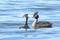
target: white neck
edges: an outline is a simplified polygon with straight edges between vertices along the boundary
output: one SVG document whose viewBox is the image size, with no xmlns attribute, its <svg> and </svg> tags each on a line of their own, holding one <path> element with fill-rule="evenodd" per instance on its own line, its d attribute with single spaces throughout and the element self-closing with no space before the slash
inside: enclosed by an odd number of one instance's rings
<svg viewBox="0 0 60 40">
<path fill-rule="evenodd" d="M 36 24 L 38 21 L 38 19 L 35 19 L 33 23 L 34 24 Z"/>
<path fill-rule="evenodd" d="M 39 20 L 35 19 L 34 22 L 35 23 Z"/>
<path fill-rule="evenodd" d="M 33 28 L 35 26 L 38 20 L 39 19 L 35 19 L 33 23 L 32 24 Z"/>
</svg>

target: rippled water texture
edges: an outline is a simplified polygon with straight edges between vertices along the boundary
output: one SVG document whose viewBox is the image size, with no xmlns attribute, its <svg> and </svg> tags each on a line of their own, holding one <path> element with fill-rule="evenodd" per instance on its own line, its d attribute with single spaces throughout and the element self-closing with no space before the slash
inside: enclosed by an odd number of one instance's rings
<svg viewBox="0 0 60 40">
<path fill-rule="evenodd" d="M 60 0 L 0 0 L 0 40 L 60 40 Z M 32 22 L 35 20 L 32 18 L 32 16 L 34 13 L 35 12 L 39 12 L 40 18 L 39 16 L 39 21 L 48 21 L 52 23 L 53 25 L 53 27 L 51 28 L 41 28 L 36 30 L 36 31 L 32 28 L 31 24 L 32 26 Z M 29 14 L 29 18 L 28 22 L 30 29 L 27 30 L 29 31 L 25 31 L 25 29 L 21 29 L 20 31 L 19 27 L 24 26 L 25 20 L 25 18 L 21 16 L 23 16 L 24 13 L 25 15 L 25 13 Z"/>
</svg>

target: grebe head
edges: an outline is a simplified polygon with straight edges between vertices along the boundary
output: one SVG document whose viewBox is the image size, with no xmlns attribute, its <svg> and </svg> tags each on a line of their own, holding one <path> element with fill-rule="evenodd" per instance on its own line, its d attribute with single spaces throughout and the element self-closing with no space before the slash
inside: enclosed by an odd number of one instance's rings
<svg viewBox="0 0 60 40">
<path fill-rule="evenodd" d="M 36 20 L 37 19 L 39 18 L 38 12 L 35 12 L 33 16 Z"/>
<path fill-rule="evenodd" d="M 24 18 L 28 19 L 28 14 L 24 14 L 23 17 L 26 17 Z"/>
</svg>

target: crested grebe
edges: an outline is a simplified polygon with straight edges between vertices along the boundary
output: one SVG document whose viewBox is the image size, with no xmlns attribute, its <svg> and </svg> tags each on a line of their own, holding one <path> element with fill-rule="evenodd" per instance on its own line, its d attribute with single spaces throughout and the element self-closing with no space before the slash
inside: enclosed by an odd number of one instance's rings
<svg viewBox="0 0 60 40">
<path fill-rule="evenodd" d="M 38 18 L 39 18 L 38 12 L 36 12 L 35 14 L 34 12 L 33 18 L 35 19 L 33 23 L 32 22 L 32 26 L 34 29 L 39 28 L 51 28 L 52 26 L 53 25 L 49 22 L 38 22 Z"/>
<path fill-rule="evenodd" d="M 23 28 L 27 30 L 29 28 L 28 23 L 28 14 L 24 14 L 23 18 L 24 16 L 26 19 L 26 23 L 25 21 L 24 27 L 19 27 L 19 29 Z"/>
</svg>

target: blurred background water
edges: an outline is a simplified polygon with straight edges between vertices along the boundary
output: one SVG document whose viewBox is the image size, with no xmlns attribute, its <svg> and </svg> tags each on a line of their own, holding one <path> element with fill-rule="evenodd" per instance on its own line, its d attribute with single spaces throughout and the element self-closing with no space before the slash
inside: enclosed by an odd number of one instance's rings
<svg viewBox="0 0 60 40">
<path fill-rule="evenodd" d="M 60 0 L 0 0 L 0 40 L 60 40 Z M 33 24 L 31 23 L 35 20 L 32 18 L 32 16 L 34 13 L 35 12 L 39 12 L 40 17 L 39 20 L 40 21 L 48 21 L 52 23 L 53 25 L 53 27 L 51 28 L 43 28 L 37 29 L 37 31 L 32 30 L 33 29 L 31 25 Z M 29 14 L 29 18 L 28 22 L 30 29 L 33 31 L 25 31 L 24 29 L 20 30 L 19 31 L 19 27 L 23 26 L 25 22 L 25 18 L 21 16 L 23 16 L 24 13 L 25 15 L 25 13 Z"/>
</svg>

